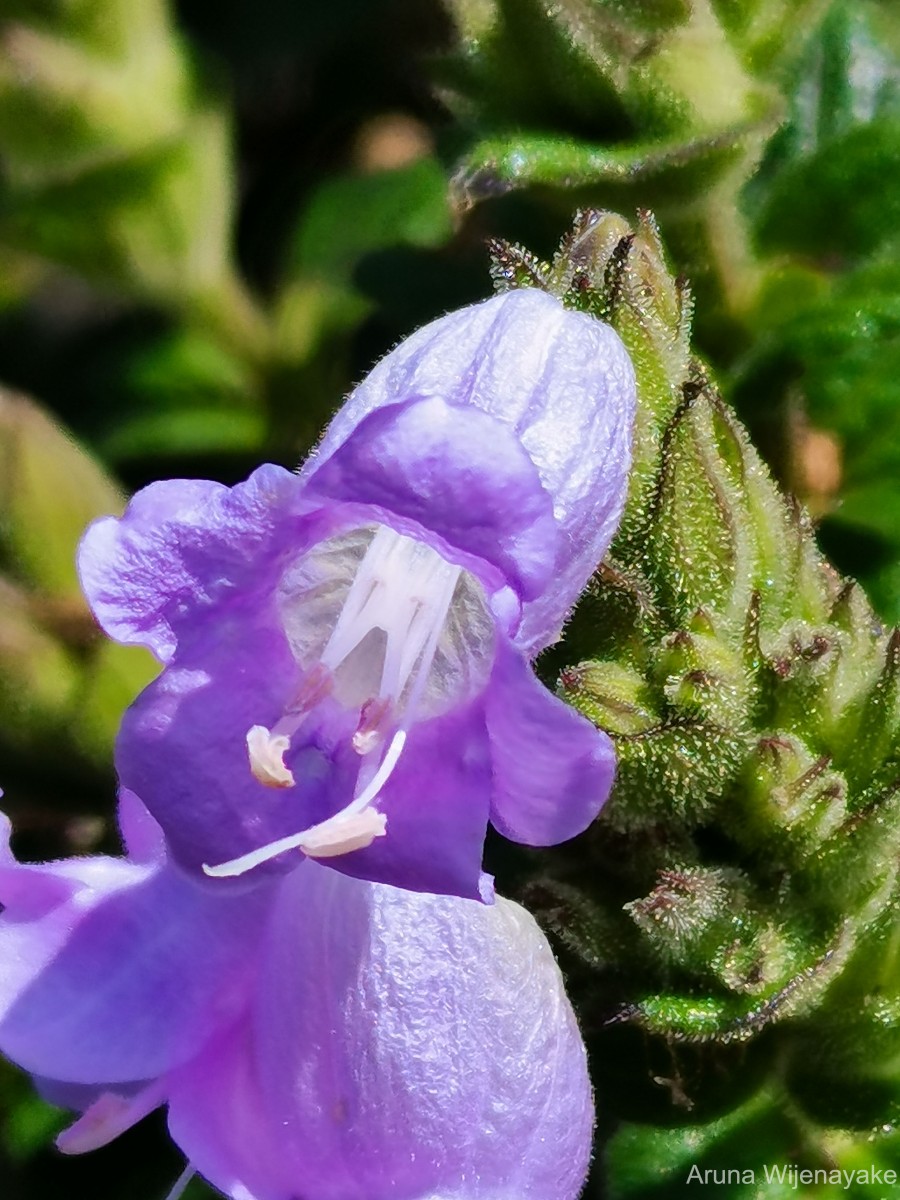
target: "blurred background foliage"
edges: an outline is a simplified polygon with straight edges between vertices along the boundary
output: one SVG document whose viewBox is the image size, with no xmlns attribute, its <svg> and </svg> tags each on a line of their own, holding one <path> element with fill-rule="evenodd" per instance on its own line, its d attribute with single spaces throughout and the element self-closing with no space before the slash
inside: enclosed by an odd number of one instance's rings
<svg viewBox="0 0 900 1200">
<path fill-rule="evenodd" d="M 154 670 L 144 655 L 102 642 L 80 597 L 72 559 L 82 527 L 152 478 L 197 474 L 235 482 L 263 458 L 293 465 L 302 457 L 341 398 L 379 355 L 421 322 L 489 293 L 487 238 L 521 241 L 548 257 L 577 206 L 654 210 L 676 271 L 689 277 L 695 297 L 694 342 L 782 483 L 806 504 L 835 565 L 863 582 L 884 622 L 900 621 L 900 14 L 892 0 L 418 0 L 180 0 L 6 0 L 0 13 L 0 747 L 4 796 L 23 855 L 41 857 L 113 847 L 111 745 L 121 709 Z M 61 1194 L 148 1197 L 162 1192 L 180 1169 L 155 1120 L 85 1161 L 61 1162 L 46 1146 L 59 1120 L 7 1069 L 0 1070 L 0 1197 L 16 1200 Z M 752 1099 L 703 1133 L 662 1131 L 636 1155 L 628 1126 L 610 1143 L 610 1185 L 618 1196 L 668 1195 L 653 1158 L 703 1153 L 734 1166 L 723 1147 L 769 1138 L 775 1159 L 803 1129 L 770 1128 Z M 834 1144 L 843 1163 L 858 1151 Z"/>
</svg>

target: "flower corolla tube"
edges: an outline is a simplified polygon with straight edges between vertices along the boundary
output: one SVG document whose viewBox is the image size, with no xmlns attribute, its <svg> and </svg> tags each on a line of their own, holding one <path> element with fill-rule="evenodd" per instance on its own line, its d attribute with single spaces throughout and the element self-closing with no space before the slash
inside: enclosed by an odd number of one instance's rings
<svg viewBox="0 0 900 1200">
<path fill-rule="evenodd" d="M 160 1105 L 168 1105 L 170 1132 L 197 1172 L 236 1200 L 576 1200 L 588 1168 L 593 1112 L 584 1048 L 551 950 L 529 914 L 510 901 L 488 906 L 458 897 L 427 895 L 351 878 L 315 863 L 252 888 L 222 889 L 171 864 L 160 829 L 136 798 L 124 792 L 120 811 L 128 858 L 93 857 L 36 865 L 17 863 L 8 847 L 8 823 L 0 831 L 0 1050 L 34 1075 L 45 1097 L 82 1114 L 57 1142 L 64 1152 L 79 1153 L 105 1144 Z"/>
<path fill-rule="evenodd" d="M 616 531 L 626 492 L 635 397 L 632 363 L 613 329 L 535 289 L 511 292 L 438 319 L 393 349 L 351 394 L 300 473 L 265 465 L 235 488 L 198 480 L 157 482 L 136 494 L 122 519 L 104 518 L 90 527 L 80 550 L 81 579 L 96 616 L 112 638 L 149 647 L 166 666 L 125 715 L 117 747 L 118 774 L 159 820 L 175 858 L 188 872 L 218 876 L 281 872 L 310 857 L 350 875 L 409 889 L 490 899 L 480 866 L 487 820 L 506 836 L 531 845 L 555 844 L 583 831 L 611 790 L 615 762 L 610 740 L 538 683 L 529 660 L 553 641 Z"/>
</svg>

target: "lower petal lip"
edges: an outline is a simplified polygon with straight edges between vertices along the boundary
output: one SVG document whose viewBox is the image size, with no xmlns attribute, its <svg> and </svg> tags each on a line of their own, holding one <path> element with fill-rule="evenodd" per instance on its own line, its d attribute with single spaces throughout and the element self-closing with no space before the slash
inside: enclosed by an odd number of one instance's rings
<svg viewBox="0 0 900 1200">
<path fill-rule="evenodd" d="M 182 1149 L 212 1184 L 238 1186 L 260 1200 L 284 1200 L 295 1193 L 390 1200 L 397 1196 L 513 1195 L 522 1200 L 576 1200 L 586 1172 L 591 1142 L 592 1100 L 584 1049 L 551 950 L 529 914 L 505 900 L 490 908 L 455 898 L 412 893 L 341 876 L 312 862 L 277 885 L 271 917 L 260 945 L 257 985 L 251 1004 L 232 1027 L 220 1030 L 194 1059 L 172 1075 L 169 1128 Z"/>
</svg>

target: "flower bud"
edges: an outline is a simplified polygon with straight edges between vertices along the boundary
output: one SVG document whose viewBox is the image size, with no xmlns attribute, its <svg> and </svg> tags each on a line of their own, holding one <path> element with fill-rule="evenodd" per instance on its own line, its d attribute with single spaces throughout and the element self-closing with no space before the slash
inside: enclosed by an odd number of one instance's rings
<svg viewBox="0 0 900 1200">
<path fill-rule="evenodd" d="M 650 695 L 646 682 L 633 668 L 610 662 L 586 662 L 564 670 L 560 677 L 560 694 L 575 708 L 601 727 L 614 734 L 635 734 L 645 731 L 658 722 L 658 716 L 652 709 Z"/>
</svg>

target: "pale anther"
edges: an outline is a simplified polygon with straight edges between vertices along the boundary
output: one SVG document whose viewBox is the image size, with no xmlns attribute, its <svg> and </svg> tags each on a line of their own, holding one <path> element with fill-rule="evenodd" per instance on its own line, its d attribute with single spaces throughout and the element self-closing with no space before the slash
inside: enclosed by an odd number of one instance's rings
<svg viewBox="0 0 900 1200">
<path fill-rule="evenodd" d="M 274 734 L 264 726 L 255 725 L 248 731 L 246 738 L 249 761 L 252 774 L 262 785 L 273 788 L 287 788 L 295 785 L 294 775 L 284 764 L 283 757 L 290 745 L 290 739 L 287 735 Z"/>
<path fill-rule="evenodd" d="M 352 745 L 357 754 L 364 756 L 368 754 L 383 742 L 394 708 L 393 702 L 388 698 L 375 697 L 365 702 L 361 709 L 358 727 L 352 738 Z"/>
<path fill-rule="evenodd" d="M 308 856 L 318 858 L 334 857 L 369 846 L 375 838 L 386 835 L 386 815 L 372 808 L 367 808 L 360 812 L 346 816 L 341 814 L 308 830 L 299 848 Z"/>
</svg>

